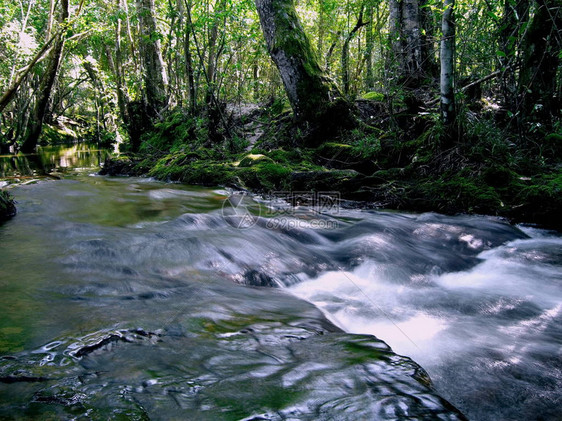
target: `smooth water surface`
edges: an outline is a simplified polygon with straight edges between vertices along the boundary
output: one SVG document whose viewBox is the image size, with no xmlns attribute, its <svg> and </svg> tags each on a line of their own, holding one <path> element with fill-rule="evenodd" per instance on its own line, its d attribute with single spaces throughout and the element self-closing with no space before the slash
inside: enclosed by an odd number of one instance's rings
<svg viewBox="0 0 562 421">
<path fill-rule="evenodd" d="M 224 206 L 228 191 L 167 184 L 139 178 L 108 178 L 84 174 L 60 180 L 45 180 L 11 189 L 18 202 L 18 216 L 0 227 L 0 418 L 13 419 L 194 419 L 347 420 L 370 419 L 462 419 L 461 415 L 430 388 L 426 372 L 411 360 L 393 353 L 379 338 L 426 368 L 438 392 L 473 420 L 559 420 L 562 395 L 562 239 L 555 233 L 517 227 L 486 217 L 448 217 L 432 214 L 414 215 L 331 208 L 330 213 L 242 196 L 236 202 L 241 210 L 250 209 L 253 222 L 242 230 Z"/>
<path fill-rule="evenodd" d="M 0 187 L 15 182 L 20 182 L 40 178 L 60 178 L 66 175 L 84 172 L 91 172 L 93 167 L 98 167 L 102 164 L 109 153 L 107 149 L 100 149 L 98 146 L 82 143 L 67 145 L 55 145 L 39 147 L 37 153 L 31 154 L 16 154 L 0 155 Z"/>
</svg>

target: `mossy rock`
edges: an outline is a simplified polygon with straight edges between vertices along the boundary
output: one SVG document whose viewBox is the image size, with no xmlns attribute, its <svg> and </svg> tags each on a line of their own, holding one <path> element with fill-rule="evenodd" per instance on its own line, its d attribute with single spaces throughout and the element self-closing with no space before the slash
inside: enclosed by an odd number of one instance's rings
<svg viewBox="0 0 562 421">
<path fill-rule="evenodd" d="M 384 101 L 385 97 L 383 93 L 372 91 L 362 95 L 361 98 L 365 100 L 381 102 Z"/>
<path fill-rule="evenodd" d="M 140 159 L 127 156 L 120 156 L 116 157 L 107 158 L 98 174 L 100 175 L 117 176 L 139 176 L 145 174 L 147 164 L 143 167 L 139 167 Z"/>
<path fill-rule="evenodd" d="M 267 152 L 267 156 L 271 158 L 274 162 L 291 165 L 296 164 L 300 164 L 309 159 L 309 153 L 298 148 L 289 150 L 285 150 L 282 148 L 278 148 Z"/>
<path fill-rule="evenodd" d="M 238 167 L 251 167 L 259 163 L 268 162 L 273 163 L 272 159 L 262 154 L 249 154 L 242 158 L 238 165 Z"/>
<path fill-rule="evenodd" d="M 3 190 L 0 190 L 0 221 L 6 220 L 16 215 L 16 210 L 15 203 L 11 195 L 7 192 Z"/>
<path fill-rule="evenodd" d="M 229 164 L 219 162 L 205 161 L 198 161 L 182 167 L 177 172 L 178 176 L 177 180 L 188 184 L 192 184 L 210 186 L 216 186 L 221 185 L 225 186 L 241 184 L 236 169 Z"/>
<path fill-rule="evenodd" d="M 263 191 L 284 190 L 290 188 L 290 184 L 291 170 L 283 165 L 275 163 L 271 160 L 264 160 L 250 167 L 239 167 L 237 172 L 239 179 L 243 182 L 244 186 L 259 191 Z"/>
</svg>

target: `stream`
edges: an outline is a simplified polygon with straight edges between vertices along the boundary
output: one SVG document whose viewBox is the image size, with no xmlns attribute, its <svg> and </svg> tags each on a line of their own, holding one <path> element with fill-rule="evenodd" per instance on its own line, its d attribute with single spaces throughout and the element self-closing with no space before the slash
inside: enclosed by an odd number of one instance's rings
<svg viewBox="0 0 562 421">
<path fill-rule="evenodd" d="M 491 217 L 385 212 L 304 203 L 293 207 L 281 199 L 268 199 L 224 190 L 165 183 L 145 178 L 104 177 L 94 174 L 105 153 L 60 148 L 47 160 L 41 156 L 42 171 L 33 169 L 9 190 L 17 199 L 18 215 L 0 226 L 0 419 L 309 420 L 415 419 L 470 420 L 561 420 L 562 399 L 562 238 L 559 233 L 510 224 Z M 21 175 L 22 157 L 16 169 L 13 160 L 2 162 L 2 187 Z"/>
</svg>

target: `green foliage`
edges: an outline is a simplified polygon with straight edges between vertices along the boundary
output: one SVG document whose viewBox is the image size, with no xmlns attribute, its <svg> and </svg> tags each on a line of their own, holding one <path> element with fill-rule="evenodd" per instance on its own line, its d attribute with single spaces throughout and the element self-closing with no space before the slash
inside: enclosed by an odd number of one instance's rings
<svg viewBox="0 0 562 421">
<path fill-rule="evenodd" d="M 178 151 L 186 147 L 191 147 L 203 144 L 206 140 L 207 131 L 201 119 L 189 117 L 179 111 L 172 114 L 162 122 L 155 124 L 153 131 L 143 134 L 140 152 L 145 153 L 164 153 L 170 151 Z"/>
<path fill-rule="evenodd" d="M 271 116 L 276 116 L 281 114 L 284 112 L 290 111 L 290 107 L 285 97 L 276 97 L 273 101 L 271 105 L 269 107 L 269 111 Z"/>
<path fill-rule="evenodd" d="M 235 134 L 229 139 L 228 138 L 229 149 L 230 153 L 234 154 L 239 153 L 245 150 L 250 144 L 248 140 Z"/>
<path fill-rule="evenodd" d="M 359 137 L 353 142 L 353 151 L 360 157 L 364 159 L 377 159 L 380 154 L 381 150 L 381 146 L 380 139 L 374 134 L 366 134 Z"/>
<path fill-rule="evenodd" d="M 53 145 L 62 144 L 66 144 L 71 143 L 77 140 L 77 136 L 76 132 L 66 128 L 61 128 L 50 125 L 45 124 L 43 127 L 41 142 L 43 146 L 48 144 Z"/>
</svg>

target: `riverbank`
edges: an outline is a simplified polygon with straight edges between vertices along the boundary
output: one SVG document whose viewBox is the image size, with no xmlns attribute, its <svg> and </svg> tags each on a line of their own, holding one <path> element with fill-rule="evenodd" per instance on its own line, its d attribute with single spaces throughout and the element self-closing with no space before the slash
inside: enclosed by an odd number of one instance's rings
<svg viewBox="0 0 562 421">
<path fill-rule="evenodd" d="M 3 190 L 0 190 L 0 222 L 1 222 L 15 216 L 16 212 L 15 202 L 11 195 L 7 192 Z"/>
<path fill-rule="evenodd" d="M 553 133 L 545 136 L 540 146 L 528 139 L 517 143 L 489 121 L 492 116 L 479 115 L 479 120 L 466 125 L 460 142 L 444 146 L 439 125 L 431 115 L 399 115 L 393 123 L 378 109 L 377 101 L 365 101 L 359 103 L 361 124 L 356 128 L 335 133 L 315 148 L 301 146 L 304 133 L 294 125 L 288 112 L 273 113 L 271 108 L 254 108 L 249 112 L 231 115 L 230 133 L 222 141 L 211 143 L 202 130 L 196 126 L 196 119 L 177 111 L 144 136 L 140 153 L 129 153 L 106 161 L 100 174 L 119 175 L 146 175 L 162 180 L 199 185 L 221 185 L 263 194 L 291 191 L 304 192 L 338 192 L 341 198 L 363 202 L 378 208 L 419 212 L 432 211 L 447 214 L 485 214 L 504 217 L 513 222 L 524 222 L 562 231 L 562 195 L 561 136 Z M 392 127 L 397 122 L 401 128 Z"/>
</svg>

